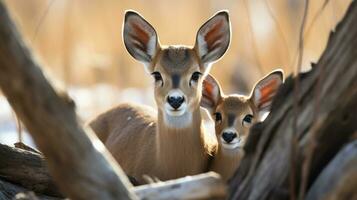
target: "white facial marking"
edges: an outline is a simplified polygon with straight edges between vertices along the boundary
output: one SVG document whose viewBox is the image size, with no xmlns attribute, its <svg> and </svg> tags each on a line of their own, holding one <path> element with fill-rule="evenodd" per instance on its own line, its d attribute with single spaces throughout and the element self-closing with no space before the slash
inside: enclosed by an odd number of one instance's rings
<svg viewBox="0 0 357 200">
<path fill-rule="evenodd" d="M 190 126 L 191 126 L 192 120 L 192 114 L 189 112 L 184 112 L 183 114 L 179 116 L 175 116 L 167 114 L 166 112 L 164 115 L 164 121 L 167 126 L 171 128 L 186 128 Z"/>
<path fill-rule="evenodd" d="M 166 102 L 164 106 L 165 110 L 165 113 L 171 116 L 174 116 L 175 117 L 183 115 L 186 111 L 187 105 L 185 102 L 182 103 L 180 107 L 176 110 L 173 108 L 172 107 L 169 103 Z"/>
<path fill-rule="evenodd" d="M 165 112 L 167 115 L 174 116 L 176 117 L 181 116 L 185 113 L 187 108 L 187 104 L 185 100 L 180 106 L 178 109 L 174 109 L 167 101 L 164 106 L 165 110 Z M 184 97 L 184 93 L 181 90 L 177 89 L 173 89 L 168 93 L 168 97 Z"/>
<path fill-rule="evenodd" d="M 230 150 L 243 147 L 243 142 L 239 136 L 239 134 L 237 130 L 233 127 L 227 127 L 229 128 L 225 128 L 221 133 L 220 142 L 223 148 L 226 149 L 230 149 Z M 233 132 L 237 133 L 237 137 L 236 137 L 229 143 L 228 143 L 223 139 L 222 134 L 225 132 Z"/>
<path fill-rule="evenodd" d="M 183 97 L 184 96 L 183 92 L 179 89 L 175 89 L 171 90 L 168 94 L 168 96 L 173 97 Z"/>
<path fill-rule="evenodd" d="M 167 101 L 164 105 L 164 111 L 165 109 L 164 116 L 164 121 L 166 125 L 172 128 L 185 128 L 191 125 L 192 119 L 192 114 L 186 111 L 188 106 L 186 101 L 184 101 L 178 109 L 174 109 Z M 168 96 L 173 97 L 184 97 L 184 93 L 181 90 L 177 89 L 172 89 L 168 94 Z"/>
</svg>

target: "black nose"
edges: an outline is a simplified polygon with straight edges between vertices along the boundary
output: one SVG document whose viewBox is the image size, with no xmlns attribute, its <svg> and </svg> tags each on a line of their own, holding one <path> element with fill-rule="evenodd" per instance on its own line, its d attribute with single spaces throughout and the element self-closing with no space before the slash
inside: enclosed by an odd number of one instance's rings
<svg viewBox="0 0 357 200">
<path fill-rule="evenodd" d="M 237 134 L 234 132 L 223 132 L 222 137 L 224 140 L 225 141 L 228 143 L 230 143 L 233 139 L 237 137 Z"/>
<path fill-rule="evenodd" d="M 184 101 L 184 97 L 180 96 L 169 96 L 167 97 L 167 101 L 174 109 L 178 109 Z"/>
</svg>

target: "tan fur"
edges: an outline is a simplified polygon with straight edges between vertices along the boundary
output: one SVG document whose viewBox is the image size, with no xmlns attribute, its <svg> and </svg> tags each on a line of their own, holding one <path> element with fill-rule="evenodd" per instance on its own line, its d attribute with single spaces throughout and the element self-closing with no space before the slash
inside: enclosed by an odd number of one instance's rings
<svg viewBox="0 0 357 200">
<path fill-rule="evenodd" d="M 172 129 L 168 128 L 163 125 L 160 112 L 157 120 L 154 112 L 147 107 L 130 104 L 123 104 L 102 114 L 92 121 L 90 125 L 94 131 L 102 141 L 128 175 L 134 177 L 141 183 L 143 183 L 142 175 L 147 175 L 158 178 L 161 180 L 166 180 L 199 173 L 204 172 L 207 167 L 208 153 L 209 149 L 213 149 L 216 144 L 205 146 L 207 143 L 203 142 L 205 135 L 201 128 L 200 115 L 199 111 L 195 111 L 193 115 L 195 116 L 191 127 L 183 129 Z"/>
<path fill-rule="evenodd" d="M 214 171 L 221 174 L 222 178 L 226 181 L 231 177 L 239 165 L 240 161 L 244 154 L 243 148 L 229 149 L 223 149 L 220 141 L 222 130 L 228 126 L 227 117 L 229 114 L 236 117 L 234 125 L 235 129 L 237 129 L 241 138 L 244 142 L 248 136 L 250 127 L 244 127 L 241 123 L 245 115 L 250 114 L 256 115 L 257 111 L 255 107 L 251 104 L 249 96 L 233 95 L 223 96 L 220 101 L 215 112 L 220 112 L 222 115 L 222 121 L 220 124 L 216 124 L 215 128 L 218 141 L 218 151 L 214 158 L 210 170 Z M 256 118 L 254 118 L 253 123 L 256 123 Z"/>
<path fill-rule="evenodd" d="M 271 102 L 278 88 L 283 81 L 283 72 L 280 70 L 275 70 L 257 82 L 249 96 L 235 94 L 229 95 L 224 95 L 222 90 L 217 80 L 213 77 L 211 75 L 207 76 L 204 82 L 203 97 L 201 105 L 209 109 L 213 117 L 220 113 L 222 120 L 215 120 L 215 129 L 218 142 L 218 150 L 210 167 L 211 170 L 221 174 L 222 178 L 227 181 L 233 174 L 239 165 L 241 160 L 244 155 L 243 146 L 247 139 L 250 129 L 253 124 L 263 120 L 260 115 L 262 110 L 266 112 L 270 110 Z M 231 131 L 233 129 L 237 134 L 237 138 L 240 138 L 239 146 L 235 148 L 225 148 L 222 139 L 222 135 L 227 129 Z M 243 119 L 248 115 L 253 116 L 251 123 L 243 123 Z"/>
<path fill-rule="evenodd" d="M 200 122 L 193 123 L 194 126 L 186 129 L 171 130 L 164 126 L 157 126 L 160 121 L 160 113 L 158 122 L 156 119 L 155 112 L 146 107 L 132 104 L 123 104 L 99 116 L 89 124 L 90 125 L 127 174 L 136 178 L 139 182 L 143 183 L 142 175 L 146 174 L 153 177 L 157 177 L 161 180 L 165 180 L 203 172 L 208 163 L 202 161 L 206 161 L 208 155 L 204 150 L 204 143 L 199 133 L 204 134 L 201 130 Z M 199 112 L 195 112 L 195 120 L 200 118 Z"/>
<path fill-rule="evenodd" d="M 144 64 L 147 71 L 155 77 L 154 91 L 157 108 L 157 112 L 142 106 L 130 104 L 123 104 L 100 115 L 89 124 L 127 174 L 137 179 L 139 183 L 144 183 L 143 174 L 165 180 L 206 172 L 210 154 L 216 149 L 217 143 L 214 135 L 206 134 L 202 121 L 200 103 L 203 78 L 208 72 L 211 64 L 220 58 L 229 46 L 230 36 L 230 26 L 228 13 L 224 12 L 218 13 L 202 26 L 198 33 L 198 38 L 206 38 L 207 33 L 215 37 L 209 40 L 201 39 L 196 43 L 195 47 L 181 46 L 161 46 L 154 28 L 138 14 L 133 11 L 128 11 L 125 16 L 123 32 L 124 42 L 129 53 L 136 59 Z M 177 97 L 183 97 L 184 101 L 179 107 L 175 107 L 173 102 L 169 103 L 170 95 Z M 192 78 L 194 74 L 201 74 L 197 80 Z M 211 26 L 215 27 L 219 23 L 219 27 L 212 30 Z"/>
</svg>

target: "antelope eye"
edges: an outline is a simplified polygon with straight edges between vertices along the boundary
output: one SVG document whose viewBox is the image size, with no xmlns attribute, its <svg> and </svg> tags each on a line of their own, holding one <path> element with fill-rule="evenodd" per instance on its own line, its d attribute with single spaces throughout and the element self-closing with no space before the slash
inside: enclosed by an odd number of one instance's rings
<svg viewBox="0 0 357 200">
<path fill-rule="evenodd" d="M 198 72 L 194 72 L 192 75 L 191 80 L 197 82 L 202 74 L 203 73 Z"/>
<path fill-rule="evenodd" d="M 153 72 L 151 75 L 154 77 L 155 81 L 156 82 L 162 81 L 161 82 L 163 81 L 161 74 L 158 72 Z"/>
<path fill-rule="evenodd" d="M 215 120 L 217 123 L 221 123 L 222 121 L 222 117 L 221 113 L 218 112 L 214 113 L 215 119 Z"/>
<path fill-rule="evenodd" d="M 242 123 L 244 127 L 250 127 L 252 123 L 253 117 L 253 115 L 249 114 L 247 114 L 243 119 Z"/>
</svg>

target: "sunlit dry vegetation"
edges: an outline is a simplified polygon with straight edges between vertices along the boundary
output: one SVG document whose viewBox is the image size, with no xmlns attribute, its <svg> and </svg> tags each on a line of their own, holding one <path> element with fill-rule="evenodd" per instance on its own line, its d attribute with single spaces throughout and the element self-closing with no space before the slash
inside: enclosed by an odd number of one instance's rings
<svg viewBox="0 0 357 200">
<path fill-rule="evenodd" d="M 229 10 L 232 23 L 232 42 L 229 50 L 223 59 L 217 63 L 212 72 L 222 83 L 225 91 L 247 90 L 246 83 L 249 88 L 262 75 L 276 68 L 283 68 L 287 74 L 292 72 L 296 64 L 298 41 L 298 35 L 304 7 L 303 1 L 293 0 L 259 0 L 249 1 L 245 0 L 235 1 L 231 0 L 227 1 L 163 1 L 159 0 L 147 1 L 135 0 L 105 1 L 93 0 L 89 1 L 83 0 L 70 1 L 54 0 L 33 0 L 29 1 L 17 0 L 6 1 L 14 14 L 24 36 L 53 76 L 63 82 L 68 86 L 90 87 L 96 84 L 106 83 L 120 90 L 130 87 L 145 88 L 150 87 L 151 80 L 145 73 L 141 66 L 131 58 L 125 50 L 122 40 L 121 33 L 123 14 L 126 9 L 136 9 L 156 27 L 162 44 L 178 44 L 193 45 L 195 36 L 196 30 L 205 19 L 221 9 Z M 315 62 L 319 57 L 326 44 L 328 34 L 345 12 L 350 0 L 336 1 L 329 1 L 325 8 L 321 11 L 324 0 L 310 1 L 308 14 L 304 53 L 303 69 L 309 69 L 311 62 Z M 318 16 L 312 26 L 314 15 Z"/>
</svg>

